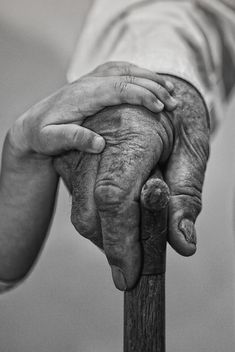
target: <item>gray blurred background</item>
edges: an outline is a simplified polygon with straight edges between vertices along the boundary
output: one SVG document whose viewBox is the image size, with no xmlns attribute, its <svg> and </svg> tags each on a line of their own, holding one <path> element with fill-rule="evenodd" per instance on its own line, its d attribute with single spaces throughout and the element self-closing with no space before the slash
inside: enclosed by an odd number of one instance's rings
<svg viewBox="0 0 235 352">
<path fill-rule="evenodd" d="M 104 255 L 87 241 L 79 237 L 69 220 L 71 201 L 63 185 L 61 185 L 56 213 L 52 228 L 41 257 L 28 279 L 16 289 L 0 297 L 0 352 L 122 352 L 122 329 L 123 295 L 113 287 L 110 271 Z M 167 352 L 217 352 L 234 350 L 234 238 L 234 220 L 235 210 L 233 206 L 234 193 L 235 102 L 228 107 L 228 115 L 212 143 L 211 155 L 206 176 L 203 197 L 204 208 L 197 223 L 198 239 L 198 251 L 193 258 L 181 258 L 168 247 L 167 270 Z M 64 84 L 68 65 L 79 33 L 89 6 L 89 1 L 69 0 L 16 0 L 8 1 L 0 0 L 0 90 L 1 148 L 6 131 L 15 119 L 31 105 Z"/>
</svg>

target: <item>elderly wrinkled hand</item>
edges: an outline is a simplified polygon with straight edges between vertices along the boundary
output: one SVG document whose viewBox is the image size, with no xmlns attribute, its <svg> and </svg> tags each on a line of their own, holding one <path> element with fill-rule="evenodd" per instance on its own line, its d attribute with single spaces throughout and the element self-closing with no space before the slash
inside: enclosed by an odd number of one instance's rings
<svg viewBox="0 0 235 352">
<path fill-rule="evenodd" d="M 194 225 L 201 208 L 201 195 L 205 171 L 209 153 L 209 126 L 207 113 L 203 102 L 198 92 L 191 86 L 185 82 L 177 79 L 168 77 L 175 85 L 175 97 L 181 102 L 175 111 L 169 112 L 154 113 L 144 108 L 125 105 L 105 109 L 94 117 L 88 118 L 82 126 L 94 130 L 106 139 L 106 146 L 101 155 L 73 152 L 63 156 L 55 161 L 56 168 L 63 178 L 72 195 L 72 211 L 71 220 L 78 232 L 103 249 L 111 266 L 115 286 L 121 290 L 130 289 L 136 282 L 140 273 L 141 263 L 141 247 L 139 238 L 140 216 L 139 200 L 141 188 L 157 164 L 160 166 L 171 192 L 169 207 L 168 240 L 172 247 L 179 253 L 186 256 L 192 255 L 196 249 L 196 234 Z"/>
</svg>

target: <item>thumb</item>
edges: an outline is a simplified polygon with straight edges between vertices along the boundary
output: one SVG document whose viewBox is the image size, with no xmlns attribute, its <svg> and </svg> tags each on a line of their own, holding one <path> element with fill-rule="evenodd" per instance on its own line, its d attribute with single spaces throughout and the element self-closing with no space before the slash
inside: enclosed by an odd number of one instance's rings
<svg viewBox="0 0 235 352">
<path fill-rule="evenodd" d="M 169 205 L 168 242 L 178 253 L 185 256 L 189 256 L 195 253 L 197 240 L 196 237 L 195 222 L 201 210 L 202 205 L 201 200 L 201 196 L 207 160 L 209 155 L 209 138 L 207 134 L 200 131 L 199 135 L 194 131 L 191 135 L 182 128 L 179 135 L 179 139 L 168 162 L 167 169 L 165 175 L 166 181 L 170 189 L 171 195 Z"/>
<path fill-rule="evenodd" d="M 63 152 L 71 150 L 76 150 L 83 151 L 91 153 L 100 153 L 103 149 L 105 145 L 105 140 L 101 136 L 94 132 L 86 128 L 79 125 L 73 124 L 61 124 L 59 125 L 50 125 L 46 126 L 42 129 L 40 141 L 40 152 L 47 154 L 53 155 L 57 155 Z"/>
</svg>

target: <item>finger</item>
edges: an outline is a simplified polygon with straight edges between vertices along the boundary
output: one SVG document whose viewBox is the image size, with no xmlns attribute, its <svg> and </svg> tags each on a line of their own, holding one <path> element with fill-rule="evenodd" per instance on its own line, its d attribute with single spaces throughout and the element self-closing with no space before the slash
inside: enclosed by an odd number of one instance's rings
<svg viewBox="0 0 235 352">
<path fill-rule="evenodd" d="M 207 159 L 209 154 L 208 137 L 201 132 L 201 136 L 197 135 L 191 130 L 190 135 L 182 128 L 180 132 L 180 137 L 181 141 L 173 152 L 169 160 L 166 172 L 166 181 L 171 191 L 171 195 L 169 205 L 169 227 L 168 240 L 172 247 L 180 254 L 185 256 L 189 256 L 195 253 L 197 240 L 195 226 L 195 222 L 201 210 L 202 205 L 201 198 L 202 190 Z"/>
<path fill-rule="evenodd" d="M 101 222 L 104 250 L 112 270 L 112 274 L 114 282 L 117 288 L 121 290 L 131 289 L 137 281 L 140 272 L 141 264 L 141 249 L 139 239 L 140 214 L 139 211 L 139 197 L 142 185 L 147 178 L 153 166 L 160 156 L 162 149 L 162 142 L 155 132 L 150 120 L 150 124 L 146 129 L 146 138 L 140 138 L 137 131 L 133 130 L 131 136 L 128 134 L 127 142 L 122 142 L 126 138 L 122 132 L 120 144 L 117 140 L 113 145 L 110 141 L 109 147 L 103 151 L 96 182 L 95 189 L 95 198 Z M 136 113 L 134 117 L 137 130 L 142 125 L 138 119 L 144 119 L 144 115 Z M 124 130 L 126 126 L 121 126 Z M 143 156 L 147 154 L 146 158 Z"/>
<path fill-rule="evenodd" d="M 102 86 L 103 91 L 101 92 L 104 94 L 99 94 L 100 101 L 99 105 L 104 107 L 109 106 L 123 104 L 127 103 L 133 105 L 138 105 L 146 107 L 149 110 L 153 112 L 158 113 L 164 109 L 164 104 L 149 90 L 141 86 L 131 83 L 134 79 L 129 77 L 127 78 L 120 77 L 115 79 L 115 83 L 112 78 L 107 85 L 107 83 Z"/>
<path fill-rule="evenodd" d="M 98 214 L 97 208 L 94 199 L 94 191 L 96 176 L 100 159 L 100 155 L 93 155 L 89 153 L 83 153 L 82 157 L 78 162 L 74 167 L 71 175 L 72 187 L 72 200 L 71 221 L 75 227 L 78 232 L 84 237 L 91 241 L 100 248 L 103 249 L 103 245 L 102 234 L 100 224 L 100 220 Z"/>
<path fill-rule="evenodd" d="M 126 290 L 134 285 L 139 274 L 141 265 L 141 251 L 139 239 L 139 206 L 138 202 L 129 198 L 124 202 L 122 197 L 126 197 L 122 193 L 120 189 L 115 190 L 115 186 L 110 186 L 98 186 L 96 189 L 95 196 L 98 207 L 101 220 L 104 250 L 112 270 L 112 274 L 114 282 L 117 288 L 121 290 Z"/>
<path fill-rule="evenodd" d="M 114 62 L 109 62 L 101 65 L 96 68 L 92 73 L 92 75 L 94 74 L 98 76 L 102 73 L 102 76 L 131 76 L 148 79 L 153 81 L 159 84 L 164 87 L 170 92 L 174 91 L 174 86 L 172 82 L 166 79 L 162 76 L 152 71 L 127 62 L 119 62 L 112 61 Z"/>
<path fill-rule="evenodd" d="M 77 87 L 74 83 L 72 94 L 70 94 L 68 98 L 74 97 L 74 98 L 69 105 L 67 101 L 63 108 L 59 110 L 57 105 L 57 111 L 53 114 L 52 112 L 47 118 L 47 123 L 53 124 L 56 118 L 56 123 L 61 123 L 77 121 L 81 120 L 83 122 L 85 118 L 95 114 L 106 107 L 129 103 L 127 104 L 144 106 L 149 110 L 153 112 L 158 113 L 164 109 L 164 104 L 149 90 L 144 87 L 144 82 L 142 83 L 143 87 L 134 83 L 135 82 L 135 78 L 131 76 L 111 77 L 103 78 L 93 77 L 93 80 L 88 79 L 82 93 L 83 99 L 80 98 L 81 92 L 81 87 L 78 86 L 78 92 L 76 91 Z M 77 95 L 79 98 L 77 102 L 76 99 Z"/>
<path fill-rule="evenodd" d="M 105 142 L 103 138 L 94 132 L 88 129 L 78 125 L 74 124 L 61 124 L 59 125 L 49 125 L 43 128 L 41 132 L 41 136 L 40 145 L 41 149 L 40 152 L 51 155 L 57 155 L 65 151 L 76 149 L 74 150 L 85 151 L 89 153 L 100 153 L 103 149 L 105 145 Z"/>
<path fill-rule="evenodd" d="M 148 79 L 132 77 L 131 81 L 133 81 L 131 83 L 142 87 L 149 90 L 151 92 L 164 104 L 167 110 L 171 111 L 176 108 L 177 104 L 177 102 L 169 93 L 166 89 L 159 84 Z"/>
</svg>

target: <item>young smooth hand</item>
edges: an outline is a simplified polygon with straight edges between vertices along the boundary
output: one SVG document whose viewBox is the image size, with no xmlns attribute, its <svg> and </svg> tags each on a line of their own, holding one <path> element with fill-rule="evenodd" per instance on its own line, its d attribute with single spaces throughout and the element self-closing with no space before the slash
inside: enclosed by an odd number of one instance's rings
<svg viewBox="0 0 235 352">
<path fill-rule="evenodd" d="M 53 156 L 72 149 L 94 153 L 98 153 L 103 150 L 105 143 L 104 139 L 93 131 L 81 126 L 86 118 L 95 114 L 106 107 L 116 105 L 127 103 L 133 105 L 140 105 L 145 107 L 151 111 L 157 113 L 161 111 L 165 108 L 169 111 L 173 110 L 177 105 L 176 100 L 170 94 L 174 88 L 171 82 L 159 75 L 150 71 L 128 63 L 122 62 L 109 62 L 100 66 L 93 71 L 74 82 L 65 86 L 55 93 L 35 105 L 19 118 L 13 126 L 11 130 L 10 136 L 16 150 L 22 153 L 34 152 L 38 154 Z"/>
</svg>

